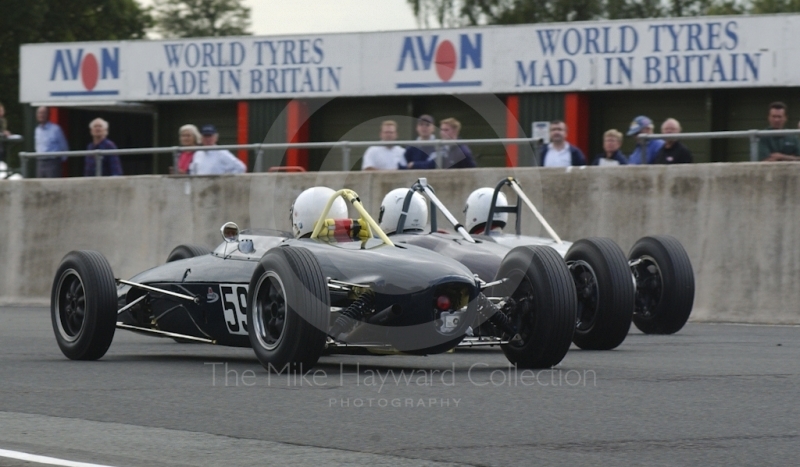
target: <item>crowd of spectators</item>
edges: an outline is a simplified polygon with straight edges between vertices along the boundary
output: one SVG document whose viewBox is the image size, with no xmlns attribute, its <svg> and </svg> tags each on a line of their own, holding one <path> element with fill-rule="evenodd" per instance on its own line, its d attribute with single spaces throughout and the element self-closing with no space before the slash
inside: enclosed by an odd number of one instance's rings
<svg viewBox="0 0 800 467">
<path fill-rule="evenodd" d="M 200 131 L 195 125 L 188 124 L 181 127 L 179 131 L 179 139 L 181 146 L 208 146 L 208 149 L 196 151 L 183 151 L 178 158 L 175 170 L 178 174 L 204 175 L 245 173 L 247 166 L 229 151 L 213 148 L 218 142 L 218 132 L 213 124 L 204 125 Z M 50 113 L 48 107 L 38 107 L 36 114 L 37 124 L 34 135 L 36 152 L 41 153 L 69 151 L 69 146 L 60 125 L 50 121 Z M 122 161 L 118 155 L 105 154 L 99 157 L 90 155 L 85 157 L 83 175 L 89 177 L 98 175 L 107 176 L 116 176 L 123 175 Z M 100 117 L 90 121 L 89 127 L 92 140 L 87 146 L 87 150 L 117 150 L 117 145 L 108 137 L 110 124 Z M 37 157 L 36 162 L 36 178 L 57 178 L 62 176 L 65 157 Z M 0 104 L 0 135 L 5 133 L 5 121 Z M 99 173 L 96 165 L 99 160 L 102 167 Z"/>
<path fill-rule="evenodd" d="M 614 128 L 603 132 L 602 151 L 589 161 L 578 147 L 569 143 L 567 124 L 560 120 L 550 121 L 549 142 L 540 146 L 537 154 L 538 164 L 544 167 L 562 167 L 592 165 L 684 164 L 693 162 L 691 151 L 679 140 L 665 135 L 682 133 L 680 121 L 669 117 L 659 127 L 664 139 L 649 139 L 639 144 L 639 135 L 654 134 L 655 125 L 649 117 L 639 114 L 630 124 L 626 135 L 638 139 L 632 154 L 627 156 L 622 153 L 623 134 Z M 439 144 L 428 143 L 437 139 L 435 119 L 430 114 L 417 117 L 415 128 L 418 143 L 405 147 L 390 144 L 371 146 L 364 152 L 361 170 L 387 170 L 453 168 L 468 168 L 477 166 L 470 148 L 463 144 L 447 144 L 446 140 L 458 140 L 462 124 L 455 118 L 447 118 L 439 122 Z M 247 166 L 229 151 L 216 148 L 219 135 L 214 125 L 206 124 L 200 129 L 191 123 L 180 127 L 178 134 L 181 146 L 208 146 L 205 150 L 181 152 L 176 162 L 174 173 L 196 175 L 234 174 L 247 172 Z M 61 128 L 51 120 L 48 107 L 39 107 L 36 112 L 35 147 L 38 153 L 69 151 L 67 141 Z M 759 140 L 759 161 L 800 161 L 800 139 L 795 135 L 762 136 Z M 109 122 L 97 117 L 89 125 L 92 141 L 86 149 L 114 150 L 118 148 L 109 137 Z M 55 178 L 62 176 L 62 163 L 66 157 L 38 157 L 36 161 L 36 178 Z M 768 130 L 784 130 L 787 120 L 787 105 L 781 102 L 773 102 L 768 109 Z M 123 175 L 122 163 L 118 155 L 105 155 L 100 158 L 103 176 Z M 382 142 L 396 141 L 398 137 L 398 125 L 393 119 L 381 122 L 379 137 Z M 84 176 L 99 175 L 96 166 L 98 157 L 86 156 L 84 166 Z M 9 137 L 4 106 L 0 102 L 0 137 Z"/>
<path fill-rule="evenodd" d="M 597 155 L 592 161 L 592 165 L 676 164 L 693 163 L 693 157 L 690 150 L 677 138 L 649 139 L 643 144 L 637 144 L 633 152 L 627 158 L 620 150 L 622 143 L 622 134 L 614 128 L 605 132 L 603 136 L 603 153 Z M 760 136 L 758 144 L 759 160 L 768 162 L 781 161 L 800 161 L 800 138 L 796 135 Z M 787 120 L 787 105 L 782 102 L 774 102 L 769 105 L 767 118 L 769 126 L 764 130 L 784 130 Z M 653 134 L 654 130 L 653 120 L 641 114 L 632 121 L 627 134 L 638 139 L 639 135 Z M 661 125 L 661 134 L 666 135 L 682 133 L 680 121 L 673 118 L 667 118 Z M 551 123 L 550 138 L 558 148 L 563 136 L 566 136 L 566 129 L 562 130 L 563 122 L 555 121 Z M 564 157 L 560 158 L 560 164 L 553 164 L 543 157 L 550 152 L 549 148 L 554 144 L 550 143 L 545 149 L 541 160 L 543 166 L 556 165 L 564 165 Z M 579 158 L 573 158 L 571 165 L 578 165 Z"/>
<path fill-rule="evenodd" d="M 652 164 L 675 164 L 692 162 L 692 155 L 688 148 L 676 139 L 648 139 L 644 144 L 637 144 L 632 153 L 628 156 L 622 153 L 623 134 L 615 129 L 609 129 L 603 133 L 603 152 L 595 156 L 591 161 L 591 165 L 608 166 Z M 541 146 L 539 153 L 539 162 L 542 167 L 563 167 L 587 165 L 587 159 L 578 147 L 570 145 L 567 140 L 568 132 L 567 126 L 563 121 L 555 120 L 550 123 L 549 137 L 550 142 Z M 649 117 L 641 115 L 634 118 L 627 132 L 627 136 L 632 136 L 638 139 L 639 135 L 654 134 L 654 123 Z M 661 134 L 673 134 L 682 132 L 680 124 L 675 118 L 668 118 L 661 125 Z"/>
<path fill-rule="evenodd" d="M 469 147 L 463 144 L 440 144 L 438 148 L 432 144 L 427 144 L 423 142 L 435 140 L 435 119 L 429 115 L 421 115 L 417 119 L 415 128 L 418 136 L 416 140 L 420 142 L 406 148 L 396 145 L 392 146 L 386 145 L 368 147 L 362 159 L 362 170 L 434 169 L 439 168 L 452 169 L 477 167 L 476 163 Z M 456 118 L 448 118 L 441 121 L 439 131 L 441 140 L 450 141 L 459 139 L 461 124 Z M 393 141 L 397 139 L 397 123 L 391 119 L 381 123 L 380 141 Z"/>
</svg>

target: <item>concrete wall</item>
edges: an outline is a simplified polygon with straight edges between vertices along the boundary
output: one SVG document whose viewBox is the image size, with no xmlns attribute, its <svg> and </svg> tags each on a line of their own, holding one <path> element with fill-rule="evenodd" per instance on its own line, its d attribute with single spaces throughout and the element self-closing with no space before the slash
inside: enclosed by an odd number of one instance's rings
<svg viewBox="0 0 800 467">
<path fill-rule="evenodd" d="M 432 172 L 267 174 L 196 178 L 153 176 L 94 179 L 0 181 L 0 303 L 48 302 L 54 273 L 62 257 L 72 249 L 95 249 L 107 256 L 117 276 L 125 277 L 163 262 L 171 249 L 179 243 L 198 243 L 213 247 L 221 241 L 218 230 L 225 221 L 236 221 L 239 225 L 288 229 L 290 203 L 303 189 L 316 185 L 355 188 L 370 211 L 377 214 L 382 196 L 393 188 L 408 186 L 419 176 L 427 176 L 444 203 L 460 218 L 466 196 L 477 187 L 495 185 L 500 178 L 513 174 L 562 238 L 573 240 L 588 236 L 613 237 L 626 252 L 640 236 L 651 234 L 673 234 L 685 245 L 693 264 L 698 288 L 692 320 L 800 324 L 800 220 L 800 164 L 700 164 L 671 167 L 595 167 L 565 171 L 561 169 L 484 169 Z M 530 213 L 523 214 L 524 234 L 546 235 Z"/>
</svg>

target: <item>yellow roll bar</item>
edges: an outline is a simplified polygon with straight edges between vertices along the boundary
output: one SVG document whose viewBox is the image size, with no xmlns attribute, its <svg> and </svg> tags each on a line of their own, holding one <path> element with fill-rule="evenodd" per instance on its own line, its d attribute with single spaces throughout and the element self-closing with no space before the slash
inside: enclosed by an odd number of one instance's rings
<svg viewBox="0 0 800 467">
<path fill-rule="evenodd" d="M 333 194 L 329 199 L 315 225 L 311 238 L 317 239 L 325 223 L 325 219 L 337 197 L 341 196 L 346 201 L 350 202 L 356 210 L 367 223 L 373 238 L 377 235 L 384 243 L 390 246 L 394 246 L 393 243 L 374 220 L 360 202 L 358 195 L 355 191 L 348 189 L 341 189 Z"/>
</svg>

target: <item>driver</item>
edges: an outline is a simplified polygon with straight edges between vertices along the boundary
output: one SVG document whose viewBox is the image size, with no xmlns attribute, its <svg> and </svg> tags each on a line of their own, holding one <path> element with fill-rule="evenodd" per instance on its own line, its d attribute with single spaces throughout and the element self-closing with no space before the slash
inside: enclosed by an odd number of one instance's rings
<svg viewBox="0 0 800 467">
<path fill-rule="evenodd" d="M 407 195 L 411 190 L 407 188 L 398 188 L 388 193 L 384 198 L 381 204 L 379 220 L 378 221 L 382 230 L 388 235 L 396 232 L 405 199 Z M 428 223 L 428 208 L 425 199 L 420 193 L 414 192 L 408 210 L 404 226 L 404 232 L 415 231 L 422 231 Z"/>
<path fill-rule="evenodd" d="M 318 186 L 304 190 L 295 200 L 290 210 L 290 219 L 292 224 L 292 228 L 295 238 L 305 238 L 310 237 L 314 229 L 316 223 L 320 217 L 324 208 L 331 197 L 336 193 L 333 189 L 322 186 Z M 327 215 L 328 218 L 340 219 L 348 217 L 348 211 L 346 203 L 341 197 L 337 196 Z"/>
<path fill-rule="evenodd" d="M 493 188 L 484 187 L 473 191 L 468 198 L 464 210 L 466 217 L 465 227 L 470 234 L 480 234 L 484 233 L 494 191 Z M 508 220 L 508 213 L 502 212 L 494 212 L 491 228 L 492 232 L 501 232 Z M 499 192 L 496 202 L 496 206 L 508 206 L 507 198 L 504 193 Z"/>
</svg>

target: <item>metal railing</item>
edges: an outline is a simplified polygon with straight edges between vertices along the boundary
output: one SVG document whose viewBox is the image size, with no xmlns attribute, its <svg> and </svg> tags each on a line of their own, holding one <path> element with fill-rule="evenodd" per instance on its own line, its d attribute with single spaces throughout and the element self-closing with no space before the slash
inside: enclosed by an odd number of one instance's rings
<svg viewBox="0 0 800 467">
<path fill-rule="evenodd" d="M 427 140 L 367 141 L 312 142 L 296 143 L 269 143 L 236 145 L 196 146 L 175 146 L 150 148 L 89 150 L 66 151 L 41 153 L 33 152 L 20 152 L 19 156 L 24 161 L 30 159 L 64 157 L 76 157 L 95 156 L 96 175 L 102 175 L 102 156 L 107 155 L 127 156 L 138 155 L 171 153 L 173 157 L 173 167 L 176 167 L 180 153 L 186 151 L 227 150 L 233 151 L 244 150 L 256 152 L 256 160 L 253 172 L 265 172 L 264 161 L 264 153 L 268 150 L 315 149 L 340 148 L 342 156 L 342 171 L 349 171 L 352 167 L 350 155 L 353 148 L 365 148 L 371 146 L 435 146 L 437 156 L 437 166 L 441 167 L 443 155 L 442 148 L 449 145 L 464 144 L 472 146 L 493 145 L 512 145 L 531 144 L 534 152 L 540 140 L 531 138 L 499 138 L 495 139 L 468 139 L 446 140 L 441 139 Z"/>
<path fill-rule="evenodd" d="M 637 136 L 638 141 L 642 148 L 643 158 L 646 154 L 645 145 L 648 140 L 657 139 L 686 140 L 703 139 L 725 139 L 748 138 L 750 150 L 750 161 L 754 162 L 758 162 L 759 142 L 760 137 L 786 136 L 793 135 L 800 136 L 800 129 L 792 129 L 790 130 L 754 130 L 732 131 L 708 132 L 683 133 L 665 134 L 641 134 Z"/>
</svg>

